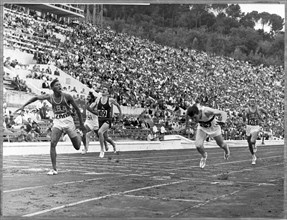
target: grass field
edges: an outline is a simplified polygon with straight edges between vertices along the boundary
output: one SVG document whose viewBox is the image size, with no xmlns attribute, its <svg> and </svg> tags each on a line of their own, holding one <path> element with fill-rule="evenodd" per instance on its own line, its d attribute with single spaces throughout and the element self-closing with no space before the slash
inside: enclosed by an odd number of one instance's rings
<svg viewBox="0 0 287 220">
<path fill-rule="evenodd" d="M 125 152 L 116 155 L 111 152 L 106 153 L 105 158 L 99 158 L 97 153 L 79 154 L 59 154 L 57 158 L 59 174 L 55 176 L 46 176 L 47 171 L 51 168 L 50 155 L 3 156 L 3 216 L 50 217 L 97 217 L 110 218 L 114 217 L 131 218 L 143 217 L 150 218 L 197 218 L 201 217 L 224 218 L 284 218 L 284 146 L 259 146 L 257 165 L 251 165 L 251 155 L 246 147 L 231 148 L 231 157 L 227 162 L 223 158 L 223 151 L 219 148 L 206 149 L 208 153 L 207 166 L 203 169 L 199 168 L 200 155 L 195 149 L 185 150 L 172 150 Z"/>
</svg>

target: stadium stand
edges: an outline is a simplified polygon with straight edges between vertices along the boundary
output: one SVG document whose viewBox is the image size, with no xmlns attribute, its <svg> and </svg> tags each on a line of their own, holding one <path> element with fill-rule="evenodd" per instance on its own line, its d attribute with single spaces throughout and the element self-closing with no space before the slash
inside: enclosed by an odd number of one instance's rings
<svg viewBox="0 0 287 220">
<path fill-rule="evenodd" d="M 31 91 L 25 91 L 35 94 L 50 91 L 41 88 L 42 82 L 49 81 L 55 77 L 61 78 L 64 87 L 70 92 L 68 87 L 74 85 L 77 92 L 71 92 L 82 101 L 91 89 L 96 93 L 102 84 L 110 85 L 110 91 L 123 108 L 128 107 L 129 111 L 125 119 L 128 125 L 113 134 L 118 136 L 123 133 L 135 139 L 146 139 L 150 128 L 144 119 L 136 118 L 144 109 L 148 109 L 148 114 L 159 129 L 163 123 L 168 133 L 187 134 L 182 133 L 182 126 L 184 122 L 184 111 L 189 103 L 197 101 L 209 106 L 218 108 L 227 111 L 229 118 L 223 130 L 226 139 L 244 139 L 244 126 L 241 117 L 237 114 L 246 105 L 251 94 L 256 96 L 260 106 L 264 107 L 271 115 L 267 120 L 265 130 L 271 133 L 274 137 L 283 138 L 284 118 L 284 91 L 283 82 L 284 72 L 282 66 L 256 66 L 227 57 L 214 56 L 203 52 L 189 49 L 177 49 L 159 45 L 146 39 L 142 39 L 122 33 L 117 33 L 109 28 L 103 29 L 81 21 L 77 25 L 66 22 L 56 23 L 54 19 L 43 18 L 26 14 L 13 7 L 4 8 L 4 49 L 18 49 L 28 54 L 33 53 L 33 63 L 15 66 L 9 66 L 10 78 L 6 78 L 4 83 L 7 89 L 17 89 L 16 85 L 11 86 L 11 76 L 17 76 L 24 81 Z M 52 74 L 44 71 L 50 67 Z M 38 67 L 37 71 L 33 71 L 34 66 Z M 60 70 L 55 74 L 56 69 Z"/>
</svg>

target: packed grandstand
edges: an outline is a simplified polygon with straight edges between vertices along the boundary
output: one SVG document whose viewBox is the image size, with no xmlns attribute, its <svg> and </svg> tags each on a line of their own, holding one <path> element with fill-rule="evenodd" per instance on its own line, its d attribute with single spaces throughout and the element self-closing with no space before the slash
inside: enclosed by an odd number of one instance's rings
<svg viewBox="0 0 287 220">
<path fill-rule="evenodd" d="M 203 105 L 221 109 L 228 113 L 228 119 L 223 129 L 225 139 L 244 139 L 244 123 L 239 113 L 247 105 L 249 97 L 255 96 L 258 101 L 258 105 L 266 109 L 270 116 L 264 123 L 264 130 L 269 138 L 282 139 L 284 134 L 284 71 L 282 66 L 255 66 L 247 62 L 236 60 L 232 58 L 213 55 L 187 48 L 179 49 L 161 45 L 154 42 L 114 31 L 110 28 L 102 28 L 82 20 L 68 19 L 56 19 L 52 16 L 44 16 L 40 14 L 16 5 L 4 5 L 4 111 L 4 129 L 9 141 L 38 141 L 47 139 L 39 137 L 48 137 L 52 115 L 49 103 L 40 102 L 18 115 L 13 115 L 14 110 L 20 106 L 35 94 L 50 93 L 49 84 L 55 77 L 60 79 L 65 92 L 72 94 L 82 110 L 88 92 L 92 91 L 97 95 L 101 85 L 109 85 L 110 93 L 123 108 L 124 117 L 122 123 L 114 129 L 122 136 L 128 136 L 131 129 L 148 131 L 141 138 L 146 140 L 148 133 L 157 127 L 159 132 L 164 127 L 167 133 L 186 135 L 183 128 L 185 124 L 185 109 L 190 103 L 199 102 Z M 193 139 L 194 132 L 187 135 Z"/>
</svg>

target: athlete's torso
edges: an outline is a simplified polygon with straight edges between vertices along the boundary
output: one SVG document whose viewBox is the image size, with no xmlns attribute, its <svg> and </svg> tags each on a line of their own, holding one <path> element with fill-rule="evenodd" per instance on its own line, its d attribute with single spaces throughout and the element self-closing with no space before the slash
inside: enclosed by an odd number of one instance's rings
<svg viewBox="0 0 287 220">
<path fill-rule="evenodd" d="M 215 115 L 206 116 L 208 115 L 206 113 L 209 109 L 209 107 L 200 106 L 199 109 L 200 110 L 202 111 L 201 117 L 200 117 L 198 122 L 200 126 L 206 128 L 211 127 L 216 125 L 216 122 Z"/>
<path fill-rule="evenodd" d="M 109 97 L 104 105 L 103 103 L 102 105 L 102 98 L 100 98 L 97 106 L 98 114 L 98 118 L 101 119 L 109 119 L 113 116 L 111 116 L 112 108 L 109 103 Z"/>
<path fill-rule="evenodd" d="M 67 118 L 65 117 L 71 116 L 71 109 L 69 104 L 68 103 L 64 94 L 61 94 L 59 101 L 56 101 L 54 95 L 51 95 L 49 100 L 52 106 L 53 114 L 54 112 L 54 118 L 56 119 Z"/>
<path fill-rule="evenodd" d="M 248 108 L 246 118 L 247 116 L 247 124 L 250 125 L 259 125 L 261 120 L 260 113 L 259 114 L 259 109 L 256 107 L 255 111 L 253 113 L 250 108 Z"/>
</svg>

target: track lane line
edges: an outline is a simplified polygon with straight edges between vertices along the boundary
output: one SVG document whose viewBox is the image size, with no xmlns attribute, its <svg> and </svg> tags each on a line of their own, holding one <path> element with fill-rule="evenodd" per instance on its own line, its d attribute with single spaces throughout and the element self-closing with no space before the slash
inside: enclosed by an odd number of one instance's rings
<svg viewBox="0 0 287 220">
<path fill-rule="evenodd" d="M 98 200 L 103 199 L 110 197 L 122 195 L 134 192 L 136 192 L 148 189 L 156 188 L 164 186 L 168 186 L 177 184 L 185 182 L 187 182 L 190 180 L 180 180 L 182 181 L 171 182 L 169 183 L 159 184 L 151 186 L 134 189 L 120 192 L 116 193 L 108 194 L 103 196 L 91 198 L 91 199 L 82 200 L 77 202 L 71 203 L 64 205 L 56 207 L 49 209 L 44 210 L 37 212 L 32 213 L 21 216 L 23 217 L 30 217 L 39 215 L 53 211 L 59 210 L 65 208 L 74 206 L 85 203 Z"/>
</svg>

